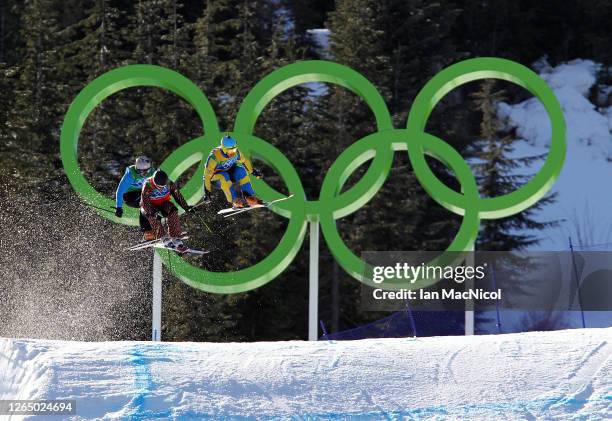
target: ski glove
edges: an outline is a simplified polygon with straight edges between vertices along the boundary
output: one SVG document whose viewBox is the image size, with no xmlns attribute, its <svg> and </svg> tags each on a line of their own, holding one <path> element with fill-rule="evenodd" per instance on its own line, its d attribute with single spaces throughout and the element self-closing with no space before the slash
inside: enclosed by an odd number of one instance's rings
<svg viewBox="0 0 612 421">
<path fill-rule="evenodd" d="M 123 211 L 122 207 L 117 207 L 115 211 L 115 216 L 119 218 L 121 218 L 123 214 Z"/>
<path fill-rule="evenodd" d="M 256 169 L 254 169 L 253 168 L 252 175 L 259 179 L 262 178 L 263 174 L 261 173 L 262 172 Z"/>
</svg>

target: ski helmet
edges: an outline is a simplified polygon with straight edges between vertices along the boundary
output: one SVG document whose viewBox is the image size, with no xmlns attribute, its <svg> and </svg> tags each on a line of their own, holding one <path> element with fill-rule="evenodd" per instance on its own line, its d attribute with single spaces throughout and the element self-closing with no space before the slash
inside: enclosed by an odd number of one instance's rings
<svg viewBox="0 0 612 421">
<path fill-rule="evenodd" d="M 136 158 L 135 165 L 136 169 L 140 171 L 145 171 L 150 169 L 151 167 L 151 160 L 149 157 L 142 155 L 144 156 L 139 156 Z"/>
<path fill-rule="evenodd" d="M 157 170 L 154 175 L 153 180 L 155 184 L 156 185 L 162 187 L 167 185 L 169 180 L 168 181 L 168 176 L 165 172 L 161 170 Z"/>
<path fill-rule="evenodd" d="M 228 135 L 225 135 L 221 140 L 221 147 L 225 153 L 235 153 L 237 147 L 237 143 L 235 139 Z"/>
</svg>

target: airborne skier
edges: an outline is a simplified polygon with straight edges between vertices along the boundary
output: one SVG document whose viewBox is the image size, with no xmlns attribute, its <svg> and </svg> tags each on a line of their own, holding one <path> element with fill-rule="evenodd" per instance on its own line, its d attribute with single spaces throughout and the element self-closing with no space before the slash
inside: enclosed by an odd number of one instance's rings
<svg viewBox="0 0 612 421">
<path fill-rule="evenodd" d="M 116 198 L 115 215 L 120 219 L 123 215 L 123 204 L 136 208 L 140 208 L 142 186 L 149 177 L 153 176 L 155 171 L 152 167 L 150 158 L 146 156 L 138 156 L 135 161 L 135 164 L 126 168 L 123 176 L 116 190 Z M 139 220 L 141 230 L 146 232 L 152 229 L 146 217 L 141 212 Z"/>
<path fill-rule="evenodd" d="M 171 248 L 181 253 L 188 252 L 189 248 L 185 246 L 180 238 L 182 232 L 177 208 L 170 200 L 171 196 L 187 212 L 192 211 L 192 206 L 188 205 L 186 201 L 178 189 L 175 183 L 170 180 L 165 172 L 161 170 L 157 170 L 153 176 L 146 179 L 142 187 L 141 201 L 140 204 L 141 212 L 147 219 L 152 229 L 149 231 L 145 232 L 145 240 L 159 239 L 164 237 L 163 227 L 158 217 L 160 215 L 167 218 L 168 232 L 168 237 L 164 239 L 163 243 L 164 247 Z"/>
<path fill-rule="evenodd" d="M 209 201 L 213 182 L 222 189 L 228 202 L 236 209 L 243 208 L 247 206 L 262 205 L 264 202 L 256 196 L 250 182 L 250 174 L 259 177 L 260 173 L 254 169 L 251 163 L 239 150 L 236 140 L 226 134 L 221 140 L 220 146 L 213 149 L 206 160 L 204 176 L 205 192 L 204 201 Z M 238 184 L 240 189 L 246 200 L 246 204 L 234 187 L 234 183 Z"/>
</svg>

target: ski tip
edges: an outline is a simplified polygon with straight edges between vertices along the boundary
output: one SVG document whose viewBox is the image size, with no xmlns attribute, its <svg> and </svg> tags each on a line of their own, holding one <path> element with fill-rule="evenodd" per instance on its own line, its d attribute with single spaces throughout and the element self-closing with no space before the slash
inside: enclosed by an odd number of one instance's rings
<svg viewBox="0 0 612 421">
<path fill-rule="evenodd" d="M 166 250 L 175 252 L 180 255 L 184 255 L 189 254 L 200 255 L 207 254 L 211 251 L 189 248 L 183 251 L 177 250 L 178 249 L 172 247 L 168 247 L 162 244 L 155 244 L 157 245 L 152 246 L 157 249 Z"/>
<path fill-rule="evenodd" d="M 210 251 L 209 250 L 191 249 L 181 254 L 189 254 L 200 255 L 204 255 L 210 253 Z"/>
</svg>

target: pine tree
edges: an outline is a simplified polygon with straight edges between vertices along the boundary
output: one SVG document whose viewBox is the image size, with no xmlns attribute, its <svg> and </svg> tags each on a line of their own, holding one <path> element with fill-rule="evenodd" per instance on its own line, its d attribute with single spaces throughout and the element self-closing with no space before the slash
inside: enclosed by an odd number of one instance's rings
<svg viewBox="0 0 612 421">
<path fill-rule="evenodd" d="M 580 57 L 589 57 L 598 61 L 608 63 L 610 59 L 608 23 L 612 13 L 612 7 L 607 0 L 565 2 L 561 0 L 542 2 L 532 2 L 501 0 L 493 2 L 485 2 L 477 0 L 467 0 L 461 3 L 463 10 L 453 28 L 453 37 L 460 48 L 472 56 L 494 56 L 507 58 L 527 64 L 533 63 L 544 55 L 548 56 L 552 63 L 558 63 Z"/>
<path fill-rule="evenodd" d="M 226 20 L 233 21 L 236 10 L 231 1 L 206 1 L 201 14 L 194 23 L 185 26 L 190 36 L 189 47 L 184 50 L 192 52 L 178 60 L 181 72 L 198 84 L 215 109 L 220 127 L 223 128 L 226 122 L 224 114 L 220 112 L 221 100 L 229 82 L 224 76 L 222 62 L 231 58 L 227 54 L 231 35 L 227 31 Z M 168 308 L 164 324 L 172 336 L 178 340 L 185 338 L 197 338 L 201 340 L 211 340 L 228 341 L 243 339 L 235 328 L 241 318 L 240 307 L 235 304 L 240 301 L 240 296 L 208 294 L 198 291 L 180 282 L 174 282 L 169 288 L 166 298 L 168 304 L 163 304 Z M 232 264 L 235 254 L 235 246 L 231 243 L 237 231 L 233 223 L 215 217 L 214 212 L 200 212 L 197 216 L 186 222 L 185 227 L 194 234 L 194 240 L 213 252 L 202 267 L 208 270 L 218 271 L 237 270 Z M 175 42 L 164 47 L 166 51 L 172 51 L 171 58 L 176 59 Z M 223 208 L 224 199 L 216 196 L 214 208 Z M 206 131 L 207 127 L 198 127 L 199 134 Z M 169 39 L 180 39 L 180 33 L 178 38 L 170 34 Z"/>
<path fill-rule="evenodd" d="M 0 182 L 6 176 L 12 172 L 10 168 L 14 165 L 17 146 L 14 138 L 15 133 L 11 126 L 9 119 L 14 105 L 14 95 L 6 93 L 12 93 L 13 89 L 15 68 L 19 57 L 18 52 L 21 46 L 21 41 L 19 27 L 19 9 L 16 5 L 16 1 L 7 1 L 0 4 L 0 91 L 5 93 L 2 101 L 0 101 Z"/>
<path fill-rule="evenodd" d="M 497 104 L 504 99 L 504 92 L 494 90 L 496 82 L 492 79 L 487 79 L 480 84 L 480 90 L 472 95 L 475 107 L 482 115 L 480 127 L 479 139 L 472 144 L 473 154 L 477 161 L 473 166 L 482 197 L 498 197 L 516 190 L 531 178 L 529 176 L 516 174 L 516 170 L 530 165 L 538 160 L 542 160 L 543 156 L 512 157 L 513 152 L 518 141 L 513 130 L 506 130 L 497 116 Z M 511 217 L 481 221 L 481 228 L 477 240 L 476 249 L 486 251 L 522 251 L 538 243 L 539 239 L 535 234 L 544 229 L 557 225 L 557 221 L 537 221 L 534 216 L 545 206 L 554 201 L 554 194 L 545 197 L 529 208 Z M 507 275 L 497 280 L 497 287 L 512 293 L 507 299 L 514 302 L 521 297 L 532 294 L 529 288 L 521 278 L 518 269 L 528 268 L 530 264 L 529 256 L 518 254 L 507 254 L 503 255 L 490 255 L 488 259 L 494 259 L 490 269 L 497 272 L 506 270 Z M 481 312 L 477 312 L 477 324 L 486 325 L 491 321 Z"/>
<path fill-rule="evenodd" d="M 14 67 L 17 63 L 19 57 L 18 53 L 21 47 L 21 41 L 19 28 L 20 10 L 17 6 L 17 2 L 11 0 L 0 3 L 0 91 L 5 93 L 3 99 L 0 103 L 0 146 L 2 163 L 0 166 L 0 171 L 9 173 L 8 167 L 14 162 L 12 154 L 16 145 L 13 138 L 15 134 L 10 124 L 9 118 L 14 105 L 14 95 L 6 94 L 13 91 L 12 86 L 15 83 L 13 75 L 16 72 Z"/>
<path fill-rule="evenodd" d="M 13 97 L 8 95 L 7 99 L 0 102 L 0 184 L 4 184 L 5 177 L 8 180 L 12 175 L 16 173 L 14 168 L 15 164 L 18 146 L 14 139 L 15 135 L 9 124 L 9 118 L 13 104 Z M 11 80 L 9 76 L 9 71 L 4 63 L 0 63 L 0 92 L 10 92 L 11 88 Z"/>
<path fill-rule="evenodd" d="M 9 120 L 19 149 L 26 151 L 28 156 L 26 167 L 33 173 L 43 170 L 47 172 L 49 163 L 58 156 L 58 149 L 59 128 L 63 110 L 62 97 L 58 89 L 62 83 L 55 69 L 57 61 L 57 46 L 62 44 L 59 21 L 59 3 L 55 0 L 32 0 L 26 2 L 22 14 L 22 36 L 23 42 L 22 59 L 17 67 L 14 108 L 10 111 Z M 47 174 L 51 180 L 55 174 Z"/>
<path fill-rule="evenodd" d="M 188 28 L 181 15 L 182 4 L 176 0 L 153 1 L 141 1 L 134 5 L 116 0 L 97 0 L 84 9 L 84 17 L 66 29 L 72 34 L 73 41 L 62 49 L 68 68 L 73 69 L 74 75 L 65 79 L 75 81 L 74 95 L 90 80 L 111 69 L 129 63 L 144 63 L 157 64 L 172 68 L 175 63 L 179 72 L 186 66 L 185 59 L 189 56 L 191 44 L 188 38 Z M 157 165 L 173 150 L 183 143 L 200 135 L 201 129 L 195 112 L 177 96 L 162 89 L 140 87 L 119 92 L 109 97 L 92 112 L 85 125 L 81 136 L 90 142 L 81 142 L 80 153 L 83 171 L 99 190 L 108 194 L 113 193 L 124 167 L 132 162 L 135 156 L 143 154 L 151 156 Z"/>
<path fill-rule="evenodd" d="M 63 60 L 57 64 L 66 67 L 65 71 L 72 70 L 78 84 L 82 83 L 82 80 L 89 81 L 116 66 L 129 57 L 124 33 L 120 30 L 126 19 L 126 10 L 121 8 L 121 2 L 117 0 L 93 0 L 91 1 L 81 1 L 75 7 L 82 6 L 81 14 L 78 19 L 63 30 L 69 37 L 70 41 L 62 47 Z M 66 78 L 73 75 L 65 73 Z"/>
<path fill-rule="evenodd" d="M 330 32 L 330 52 L 333 60 L 345 65 L 359 72 L 374 83 L 385 99 L 389 99 L 389 93 L 385 89 L 388 85 L 388 78 L 390 73 L 389 58 L 384 52 L 384 36 L 383 5 L 374 1 L 361 0 L 338 2 L 335 11 L 330 13 L 328 25 Z M 326 171 L 345 148 L 367 134 L 376 131 L 371 112 L 360 98 L 338 86 L 330 85 L 326 96 L 322 98 L 318 107 L 319 117 L 315 122 L 321 143 L 321 159 L 314 162 L 321 176 L 317 184 L 319 190 Z M 338 328 L 352 327 L 363 319 L 359 314 L 358 304 L 359 284 L 338 269 L 333 257 L 326 247 L 322 247 L 321 256 L 320 302 L 322 320 L 332 320 L 333 331 Z M 339 230 L 343 232 L 350 226 L 351 235 L 348 241 L 354 251 L 356 245 L 367 247 L 359 243 L 359 239 L 363 239 L 364 220 L 371 216 L 367 206 L 356 215 L 336 222 Z M 356 172 L 349 181 L 356 180 L 363 174 L 363 170 Z"/>
<path fill-rule="evenodd" d="M 130 55 L 130 47 L 123 27 L 126 23 L 129 12 L 120 0 L 103 0 L 77 1 L 71 7 L 79 12 L 67 23 L 62 31 L 68 39 L 58 50 L 58 60 L 56 68 L 64 83 L 62 89 L 66 98 L 65 103 L 69 104 L 83 87 L 93 79 L 108 71 L 125 63 Z M 123 91 L 108 98 L 96 107 L 85 122 L 79 144 L 79 153 L 82 169 L 98 190 L 108 194 L 113 192 L 127 154 L 123 130 L 136 118 L 125 116 L 125 108 L 130 109 L 129 95 Z"/>
<path fill-rule="evenodd" d="M 607 68 L 612 62 L 612 52 L 609 47 L 610 43 L 609 23 L 612 18 L 612 5 L 609 1 L 603 0 L 596 0 L 588 2 L 588 7 L 584 7 L 582 11 L 585 15 L 584 20 L 584 24 L 580 26 L 580 33 L 584 41 L 584 45 L 587 49 L 588 55 L 583 50 L 581 56 L 585 56 L 590 57 L 594 60 L 603 64 Z M 608 82 L 612 80 L 612 76 L 608 76 Z"/>
<path fill-rule="evenodd" d="M 154 156 L 160 160 L 180 145 L 202 134 L 202 128 L 197 115 L 191 106 L 174 94 L 167 92 L 162 89 L 152 89 L 147 91 L 143 112 L 147 127 L 151 134 L 144 153 Z M 147 34 L 147 39 L 153 38 L 154 50 L 154 63 L 185 74 L 189 63 L 189 57 L 194 49 L 189 36 L 189 30 L 182 15 L 182 3 L 177 0 L 165 0 L 155 3 L 159 8 L 155 21 L 155 25 L 150 25 L 151 33 Z"/>
<path fill-rule="evenodd" d="M 20 58 L 19 54 L 22 41 L 19 29 L 20 24 L 21 6 L 19 1 L 13 0 L 4 0 L 0 5 L 0 62 L 10 66 L 16 64 Z"/>
<path fill-rule="evenodd" d="M 503 91 L 494 91 L 495 81 L 488 79 L 481 83 L 481 89 L 473 97 L 476 109 L 482 114 L 482 121 L 480 127 L 480 139 L 473 144 L 474 156 L 480 161 L 474 165 L 481 194 L 485 197 L 496 197 L 512 192 L 529 180 L 530 176 L 515 174 L 516 170 L 543 159 L 541 155 L 515 158 L 511 156 L 518 140 L 513 131 L 504 130 L 496 114 L 496 108 L 498 103 L 503 100 Z M 523 250 L 538 243 L 538 239 L 533 233 L 558 224 L 554 221 L 543 222 L 537 221 L 534 217 L 542 208 L 554 200 L 554 195 L 549 195 L 522 212 L 512 217 L 483 221 L 477 244 L 478 249 L 485 250 Z"/>
<path fill-rule="evenodd" d="M 417 93 L 424 84 L 443 68 L 462 58 L 466 55 L 459 52 L 451 36 L 453 25 L 462 10 L 453 2 L 438 3 L 424 0 L 393 0 L 385 2 L 384 19 L 386 29 L 385 33 L 384 48 L 388 55 L 392 71 L 389 83 L 390 97 L 390 105 L 396 122 L 404 124 L 409 108 Z"/>
</svg>

